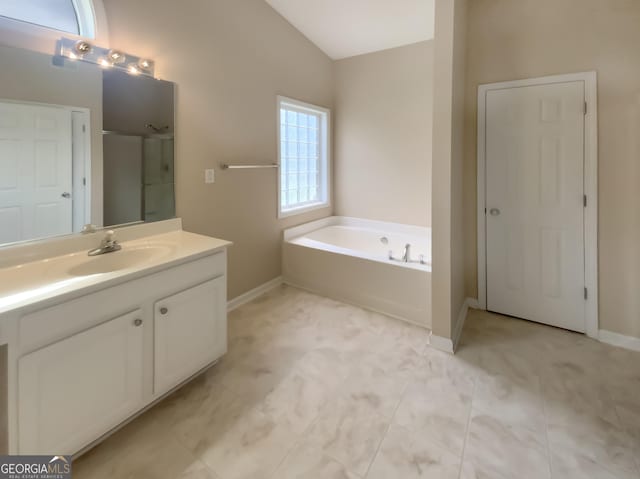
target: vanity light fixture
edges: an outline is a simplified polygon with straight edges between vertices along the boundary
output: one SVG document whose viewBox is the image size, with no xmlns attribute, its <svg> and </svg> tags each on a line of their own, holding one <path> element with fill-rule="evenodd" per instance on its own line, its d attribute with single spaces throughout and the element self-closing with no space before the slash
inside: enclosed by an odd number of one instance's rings
<svg viewBox="0 0 640 479">
<path fill-rule="evenodd" d="M 113 68 L 122 70 L 134 75 L 144 75 L 154 77 L 154 62 L 150 60 L 134 56 L 115 49 L 108 49 L 93 45 L 85 40 L 78 40 L 62 37 L 58 44 L 58 52 L 60 56 L 74 60 L 79 60 L 97 64 L 104 68 Z"/>
</svg>

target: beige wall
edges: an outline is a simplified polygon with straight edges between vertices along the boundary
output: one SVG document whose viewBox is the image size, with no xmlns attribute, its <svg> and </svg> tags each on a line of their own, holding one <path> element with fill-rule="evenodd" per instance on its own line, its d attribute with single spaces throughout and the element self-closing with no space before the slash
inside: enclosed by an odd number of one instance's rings
<svg viewBox="0 0 640 479">
<path fill-rule="evenodd" d="M 425 226 L 431 226 L 431 145 L 433 89 L 433 42 L 429 41 L 341 60 L 335 63 L 335 200 L 335 214 Z"/>
<path fill-rule="evenodd" d="M 599 157 L 599 220 L 600 328 L 640 338 L 640 191 L 640 66 L 638 54 L 640 43 L 640 3 L 636 0 L 472 0 L 469 9 L 468 49 L 467 56 L 465 185 L 466 294 L 473 297 L 477 296 L 476 212 L 476 117 L 477 88 L 479 84 L 555 74 L 594 70 L 598 71 Z"/>
<path fill-rule="evenodd" d="M 465 245 L 464 226 L 464 186 L 463 177 L 464 161 L 465 103 L 467 14 L 468 4 L 467 0 L 455 0 L 454 13 L 454 28 L 452 104 L 451 203 L 451 309 L 453 325 L 453 335 L 459 334 L 458 326 L 459 314 L 466 298 L 465 289 L 465 275 L 464 252 Z"/>
<path fill-rule="evenodd" d="M 176 188 L 177 214 L 183 218 L 185 229 L 234 241 L 229 253 L 229 297 L 234 297 L 276 277 L 281 274 L 281 230 L 293 224 L 305 222 L 331 214 L 330 208 L 283 220 L 277 220 L 277 170 L 223 171 L 217 168 L 220 163 L 268 163 L 276 161 L 276 95 L 283 95 L 331 108 L 333 104 L 333 66 L 331 60 L 290 25 L 262 0 L 191 0 L 186 7 L 172 0 L 105 0 L 105 6 L 109 22 L 111 46 L 156 60 L 158 76 L 177 83 L 176 128 Z M 204 185 L 204 168 L 216 168 L 216 184 Z"/>
<path fill-rule="evenodd" d="M 453 347 L 451 341 L 456 331 L 457 318 L 464 301 L 464 241 L 462 236 L 463 222 L 463 193 L 462 188 L 464 112 L 465 45 L 466 17 L 466 0 L 436 0 L 435 7 L 436 17 L 434 63 L 434 114 L 433 137 L 433 189 L 432 208 L 433 226 L 432 263 L 433 268 L 432 285 L 432 313 L 433 335 L 449 341 L 449 348 Z M 438 347 L 445 347 L 444 342 L 438 341 Z"/>
</svg>

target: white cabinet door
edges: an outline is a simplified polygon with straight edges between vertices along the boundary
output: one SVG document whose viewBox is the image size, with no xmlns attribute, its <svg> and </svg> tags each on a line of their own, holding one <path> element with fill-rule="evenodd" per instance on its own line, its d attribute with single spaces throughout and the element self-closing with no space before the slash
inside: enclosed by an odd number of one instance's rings
<svg viewBox="0 0 640 479">
<path fill-rule="evenodd" d="M 154 382 L 154 394 L 162 394 L 226 353 L 227 343 L 226 304 L 226 278 L 222 276 L 156 302 L 154 316 L 154 333 L 155 337 L 154 348 L 155 361 Z"/>
<path fill-rule="evenodd" d="M 141 325 L 141 311 L 137 310 L 109 321 L 20 358 L 18 365 L 19 375 L 19 454 L 73 454 L 124 420 L 142 406 L 143 394 L 142 370 L 143 350 L 143 329 Z"/>
</svg>

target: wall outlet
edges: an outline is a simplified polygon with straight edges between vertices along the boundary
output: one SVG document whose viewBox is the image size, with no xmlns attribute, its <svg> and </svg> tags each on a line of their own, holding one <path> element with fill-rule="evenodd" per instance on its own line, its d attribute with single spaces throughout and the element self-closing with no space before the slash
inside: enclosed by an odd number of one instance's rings
<svg viewBox="0 0 640 479">
<path fill-rule="evenodd" d="M 205 169 L 205 183 L 210 184 L 215 183 L 215 170 L 213 169 Z"/>
</svg>

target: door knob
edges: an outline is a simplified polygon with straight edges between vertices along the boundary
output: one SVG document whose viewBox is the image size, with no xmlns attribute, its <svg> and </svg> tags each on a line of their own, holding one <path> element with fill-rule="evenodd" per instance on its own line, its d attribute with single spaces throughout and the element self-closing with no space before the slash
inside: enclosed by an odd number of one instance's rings
<svg viewBox="0 0 640 479">
<path fill-rule="evenodd" d="M 71 198 L 71 194 L 69 192 L 65 192 L 61 194 L 61 197 L 66 198 L 64 199 L 68 199 Z"/>
<path fill-rule="evenodd" d="M 138 327 L 142 325 L 143 322 L 142 319 L 138 319 L 140 318 L 136 319 L 135 319 L 133 323 L 134 325 L 134 326 Z"/>
<path fill-rule="evenodd" d="M 497 208 L 491 208 L 490 211 L 490 215 L 493 216 L 499 216 L 500 214 L 500 210 Z"/>
<path fill-rule="evenodd" d="M 164 315 L 168 313 L 168 309 L 166 307 L 162 307 L 161 309 L 160 307 L 160 312 L 163 316 Z"/>
</svg>

